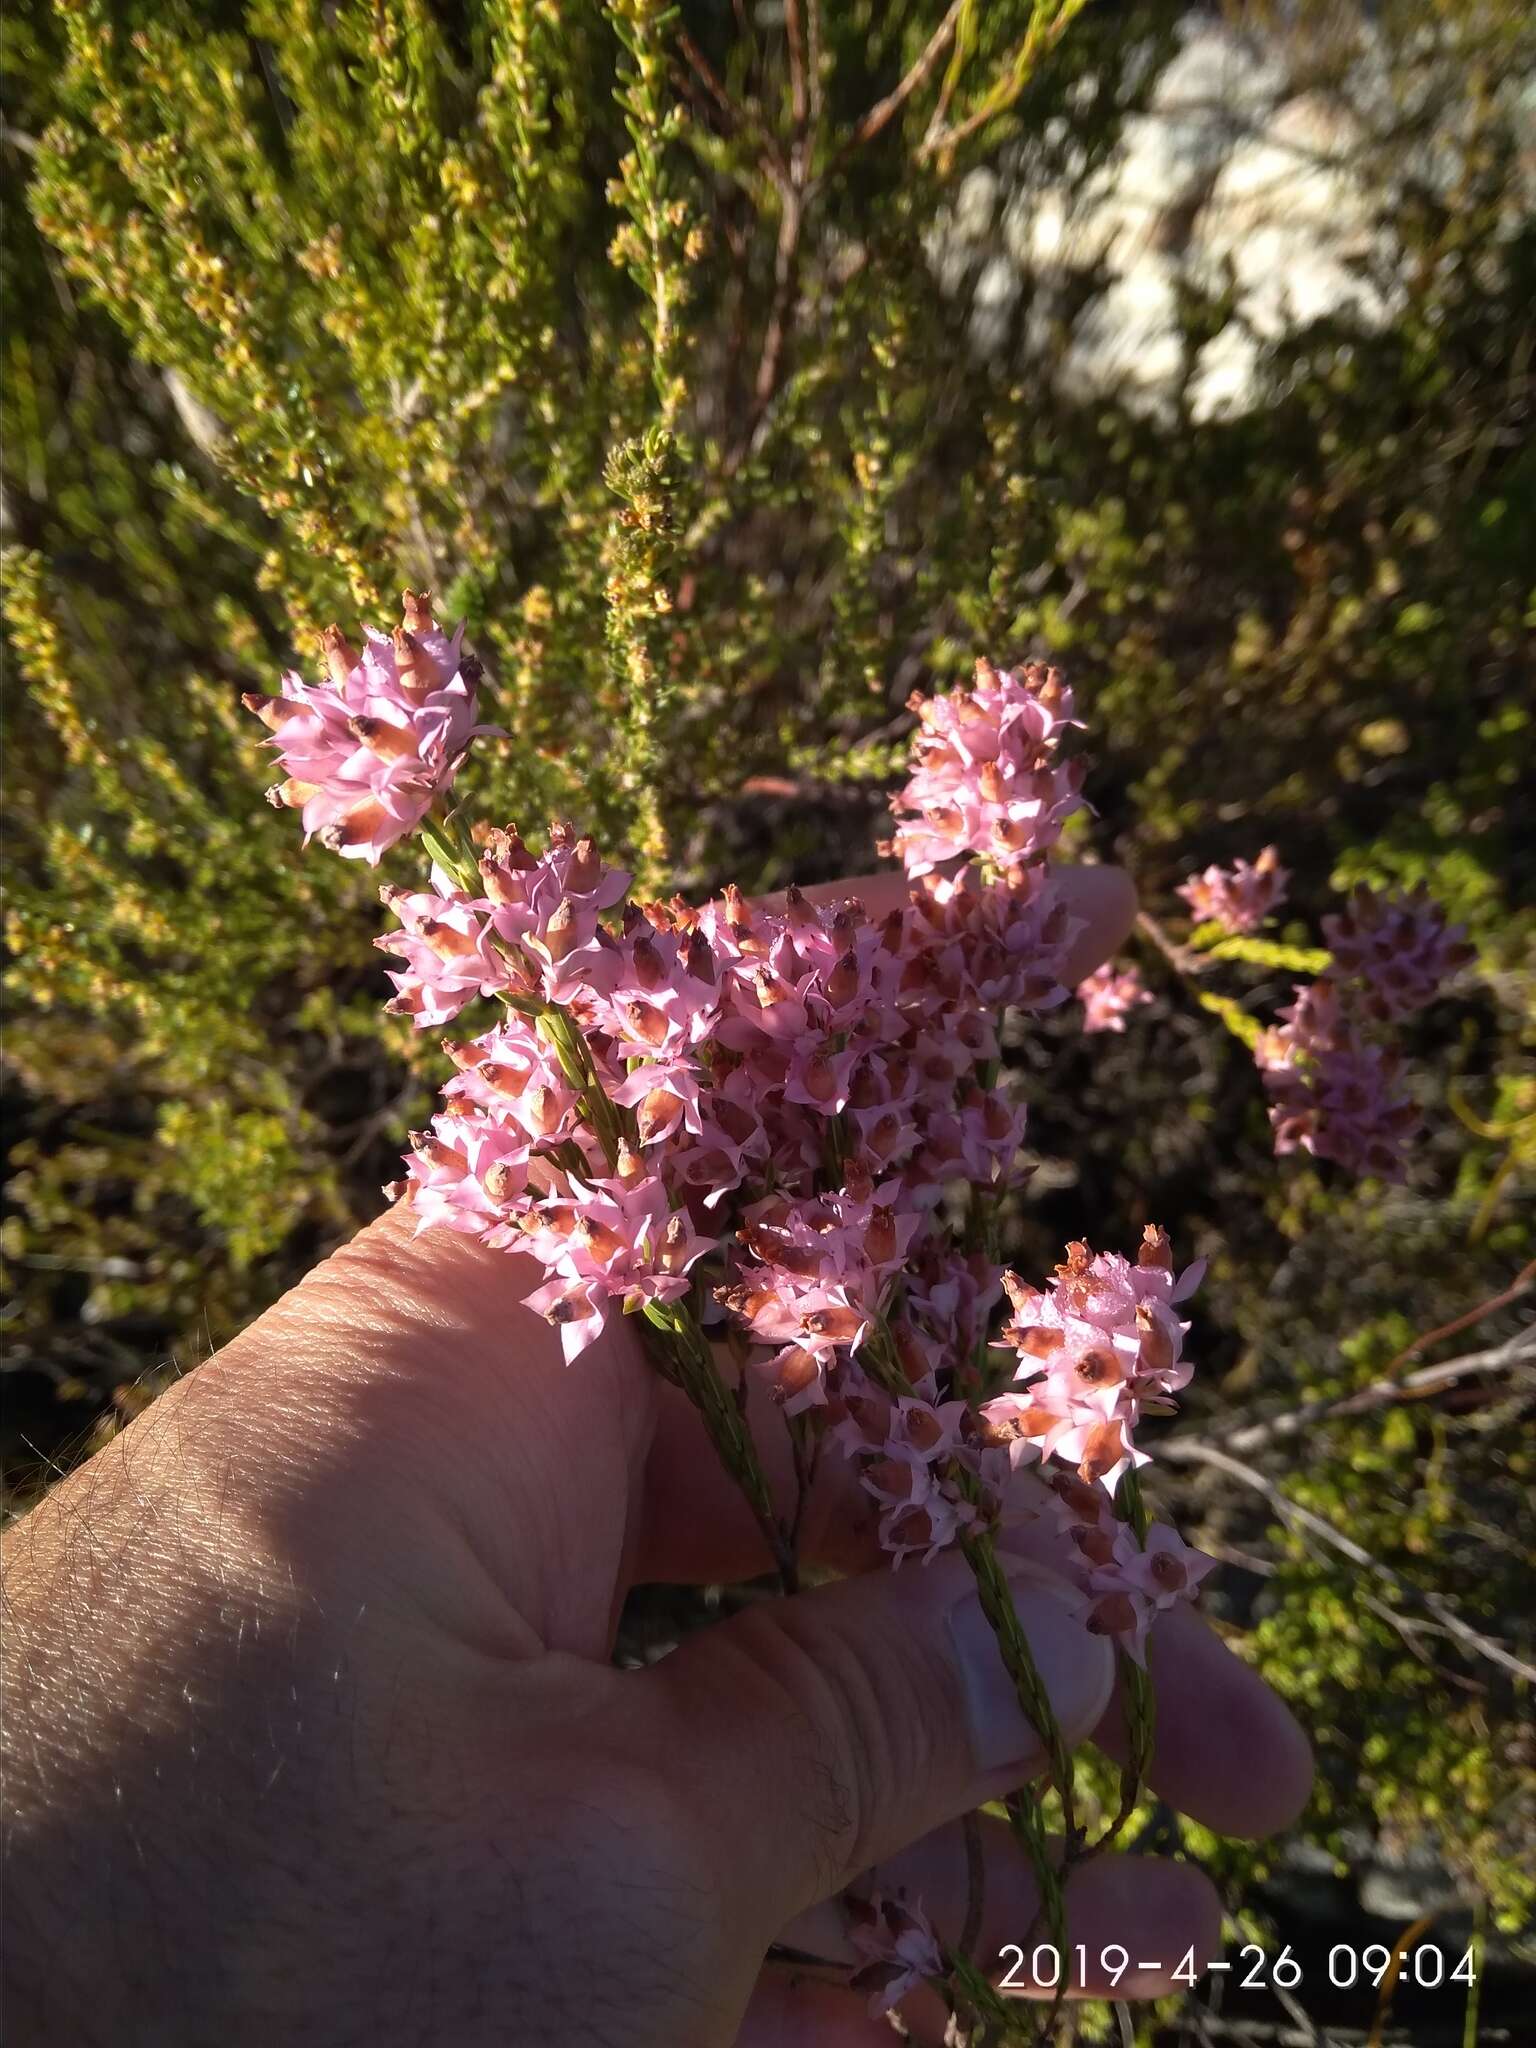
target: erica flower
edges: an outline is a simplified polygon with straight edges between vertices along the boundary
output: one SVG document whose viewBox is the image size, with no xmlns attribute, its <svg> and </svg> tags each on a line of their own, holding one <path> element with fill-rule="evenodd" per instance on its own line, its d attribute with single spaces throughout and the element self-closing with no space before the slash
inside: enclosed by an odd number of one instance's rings
<svg viewBox="0 0 1536 2048">
<path fill-rule="evenodd" d="M 527 1246 L 553 1276 L 525 1300 L 559 1329 L 568 1363 L 591 1343 L 603 1327 L 608 1301 L 619 1301 L 627 1313 L 651 1303 L 676 1300 L 688 1291 L 688 1270 L 713 1248 L 710 1240 L 696 1236 L 685 1213 L 671 1210 L 661 1181 L 643 1174 L 572 1184 L 569 1196 L 555 1195 L 526 1218 Z"/>
<path fill-rule="evenodd" d="M 323 636 L 327 673 L 325 681 L 311 686 L 293 671 L 284 676 L 278 697 L 244 699 L 269 728 L 285 779 L 267 793 L 273 805 L 300 809 L 306 839 L 317 837 L 332 850 L 376 865 L 387 848 L 414 830 L 452 777 L 472 738 L 496 729 L 475 725 L 477 664 L 460 654 L 461 629 L 449 639 L 433 618 L 429 593 L 405 593 L 405 624 L 390 637 L 368 630 L 360 657 L 334 625 Z"/>
<path fill-rule="evenodd" d="M 1285 898 L 1289 881 L 1288 873 L 1280 864 L 1275 847 L 1266 847 L 1252 864 L 1239 858 L 1230 870 L 1213 865 L 1177 889 L 1197 922 L 1215 921 L 1227 932 L 1236 935 L 1254 932 Z"/>
<path fill-rule="evenodd" d="M 851 1979 L 852 1987 L 869 1997 L 869 2012 L 875 2016 L 883 2015 L 925 1980 L 944 1976 L 945 1962 L 937 1936 L 920 1904 L 909 1903 L 903 1894 L 888 1895 L 874 1892 L 865 1899 L 846 1896 L 850 1943 L 862 1963 Z"/>
<path fill-rule="evenodd" d="M 403 959 L 404 968 L 388 972 L 397 994 L 386 1006 L 392 1014 L 409 1016 L 419 1028 L 434 1028 L 452 1020 L 475 996 L 492 994 L 508 985 L 508 962 L 498 949 L 484 913 L 488 907 L 456 893 L 410 892 L 386 885 L 381 891 L 381 899 L 399 921 L 402 931 L 377 937 L 374 945 Z"/>
<path fill-rule="evenodd" d="M 1420 1125 L 1420 1116 L 1405 1083 L 1400 1052 L 1369 1037 L 1334 980 L 1326 977 L 1298 989 L 1295 1004 L 1280 1013 L 1282 1024 L 1262 1036 L 1254 1053 L 1268 1096 L 1277 1153 L 1301 1149 L 1351 1171 L 1397 1181 L 1404 1176 L 1406 1147 Z"/>
<path fill-rule="evenodd" d="M 1116 969 L 1112 963 L 1107 962 L 1076 987 L 1075 994 L 1084 1006 L 1083 1030 L 1090 1033 L 1108 1031 L 1124 1033 L 1126 1016 L 1135 1008 L 1152 1002 L 1152 994 L 1145 987 L 1135 966 Z"/>
<path fill-rule="evenodd" d="M 909 703 L 922 722 L 912 748 L 914 771 L 891 805 L 899 820 L 890 846 L 914 878 L 958 856 L 976 855 L 1004 868 L 1041 858 L 1056 843 L 1065 820 L 1081 806 L 1082 764 L 1056 759 L 1062 734 L 1074 721 L 1071 692 L 1057 671 L 1035 663 L 1012 673 L 978 661 L 973 686 L 932 698 L 916 696 Z"/>
<path fill-rule="evenodd" d="M 1202 1581 L 1215 1567 L 1216 1560 L 1187 1545 L 1171 1527 L 1155 1522 L 1148 1527 L 1145 1547 L 1138 1543 L 1134 1531 L 1123 1523 L 1116 1526 L 1105 1562 L 1092 1564 L 1088 1574 L 1088 1605 L 1085 1624 L 1091 1632 L 1114 1636 L 1138 1663 L 1144 1665 L 1146 1636 L 1157 1614 L 1194 1598 Z"/>
<path fill-rule="evenodd" d="M 1474 957 L 1474 949 L 1466 943 L 1464 928 L 1448 926 L 1444 912 L 1421 887 L 1396 899 L 1378 895 L 1363 885 L 1354 890 L 1344 911 L 1323 917 L 1323 929 L 1333 956 L 1333 976 L 1361 983 L 1361 1000 L 1378 1019 L 1397 1020 L 1429 1005 L 1444 981 Z"/>
<path fill-rule="evenodd" d="M 981 1411 L 993 1426 L 1039 1442 L 1042 1457 L 1056 1456 L 1077 1467 L 1081 1479 L 1113 1490 L 1124 1471 L 1147 1460 L 1133 1443 L 1133 1430 L 1144 1413 L 1173 1413 L 1172 1395 L 1188 1383 L 1192 1370 L 1180 1353 L 1187 1326 L 1174 1311 L 1199 1283 L 1203 1262 L 1176 1276 L 1166 1235 L 1149 1227 L 1134 1264 L 1115 1254 L 1093 1254 L 1085 1244 L 1073 1244 L 1043 1293 L 1008 1274 L 1003 1277 L 1015 1315 L 1001 1337 L 1020 1354 L 1015 1380 L 1022 1389 Z"/>
</svg>

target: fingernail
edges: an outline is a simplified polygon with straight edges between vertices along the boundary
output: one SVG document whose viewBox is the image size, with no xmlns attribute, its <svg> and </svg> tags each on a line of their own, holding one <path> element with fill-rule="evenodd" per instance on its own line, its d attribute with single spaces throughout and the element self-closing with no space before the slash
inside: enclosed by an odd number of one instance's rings
<svg viewBox="0 0 1536 2048">
<path fill-rule="evenodd" d="M 1106 1641 L 1089 1633 L 1075 1612 L 1080 1598 L 1069 1584 L 1021 1560 L 1003 1561 L 1019 1618 L 1041 1679 L 1064 1737 L 1071 1743 L 1088 1734 L 1106 1710 L 1113 1682 L 1113 1655 Z M 970 1593 L 951 1610 L 948 1620 L 962 1679 L 971 1746 L 977 1768 L 985 1773 L 1011 1765 L 1035 1767 L 1044 1759 L 1041 1739 L 1023 1712 L 991 1626 L 976 1595 Z"/>
</svg>

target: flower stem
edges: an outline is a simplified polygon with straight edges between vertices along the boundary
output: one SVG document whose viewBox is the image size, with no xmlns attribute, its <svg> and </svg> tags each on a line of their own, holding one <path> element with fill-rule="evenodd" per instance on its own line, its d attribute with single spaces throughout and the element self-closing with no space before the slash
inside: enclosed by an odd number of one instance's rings
<svg viewBox="0 0 1536 2048">
<path fill-rule="evenodd" d="M 642 1313 L 647 1324 L 667 1337 L 662 1370 L 686 1393 L 698 1411 L 717 1452 L 745 1498 L 771 1551 L 785 1594 L 792 1594 L 800 1588 L 795 1546 L 777 1517 L 770 1488 L 741 1406 L 723 1380 L 707 1339 L 687 1304 L 649 1302 Z"/>
<path fill-rule="evenodd" d="M 1117 1813 L 1095 1847 L 1097 1852 L 1113 1844 L 1129 1822 L 1149 1768 L 1155 1737 L 1155 1698 L 1148 1672 L 1132 1657 L 1122 1654 L 1119 1659 L 1119 1676 L 1128 1741 L 1128 1755 L 1120 1774 L 1120 1798 Z M 1134 1468 L 1122 1476 L 1117 1499 L 1117 1509 L 1144 1549 L 1150 1519 Z"/>
</svg>

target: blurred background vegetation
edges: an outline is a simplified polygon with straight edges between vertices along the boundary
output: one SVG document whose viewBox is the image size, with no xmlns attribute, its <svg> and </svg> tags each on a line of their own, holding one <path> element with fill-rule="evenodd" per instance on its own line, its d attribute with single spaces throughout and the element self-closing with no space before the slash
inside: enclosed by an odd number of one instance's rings
<svg viewBox="0 0 1536 2048">
<path fill-rule="evenodd" d="M 231 1334 L 368 1215 L 439 1075 L 436 1050 L 381 1014 L 371 875 L 297 848 L 293 821 L 262 806 L 261 732 L 237 700 L 313 650 L 320 623 L 388 620 L 400 584 L 431 585 L 487 663 L 487 712 L 515 736 L 471 762 L 471 807 L 532 826 L 566 813 L 684 889 L 773 886 L 867 867 L 917 686 L 1039 652 L 1067 664 L 1091 723 L 1093 817 L 1076 851 L 1130 866 L 1152 919 L 1134 945 L 1158 1000 L 1115 1039 L 1061 1017 L 1017 1053 L 1040 1167 L 1013 1221 L 1017 1263 L 1040 1271 L 1068 1235 L 1125 1245 L 1153 1218 L 1214 1265 L 1197 1326 L 1204 1369 L 1162 1477 L 1190 1531 L 1227 1561 L 1209 1606 L 1314 1728 L 1323 1775 L 1301 1839 L 1255 1852 L 1183 1835 L 1228 1878 L 1234 1907 L 1318 1939 L 1337 1926 L 1529 1929 L 1535 1818 L 1531 1206 L 1536 1160 L 1536 834 L 1532 830 L 1536 30 L 1521 0 L 1211 10 L 1099 0 L 654 6 L 651 0 L 23 0 L 5 19 L 4 444 L 9 770 L 5 1481 L 18 1502 Z M 1199 990 L 1268 1017 L 1290 979 L 1254 966 L 1190 972 L 1173 887 L 1193 869 L 1274 843 L 1296 878 L 1282 936 L 1307 945 L 1340 886 L 1425 881 L 1476 940 L 1479 964 L 1415 1028 L 1427 1133 L 1405 1187 L 1356 1186 L 1272 1152 L 1253 1064 Z M 1462 2001 L 1401 1986 L 1383 2038 L 1461 2039 Z M 637 1640 L 688 1621 L 675 1599 L 637 1608 Z M 1179 1825 L 1149 1808 L 1146 1843 Z"/>
</svg>

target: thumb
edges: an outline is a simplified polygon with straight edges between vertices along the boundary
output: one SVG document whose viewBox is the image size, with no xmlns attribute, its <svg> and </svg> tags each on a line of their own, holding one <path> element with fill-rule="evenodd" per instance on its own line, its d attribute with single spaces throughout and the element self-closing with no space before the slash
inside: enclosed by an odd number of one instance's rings
<svg viewBox="0 0 1536 2048">
<path fill-rule="evenodd" d="M 1021 1710 L 965 1561 L 952 1552 L 929 1565 L 850 1578 L 786 1600 L 765 1601 L 688 1641 L 644 1677 L 668 1726 L 668 1753 L 683 1760 L 705 1833 L 704 1851 L 741 1926 L 759 1914 L 766 1939 L 791 1916 L 842 1888 L 863 1870 L 947 1821 L 1010 1790 L 1045 1767 L 1044 1747 Z M 1033 1655 L 1067 1741 L 1088 1735 L 1104 1714 L 1114 1685 L 1114 1652 L 1079 1621 L 1080 1597 L 1068 1583 L 1030 1560 L 1002 1560 Z"/>
</svg>

